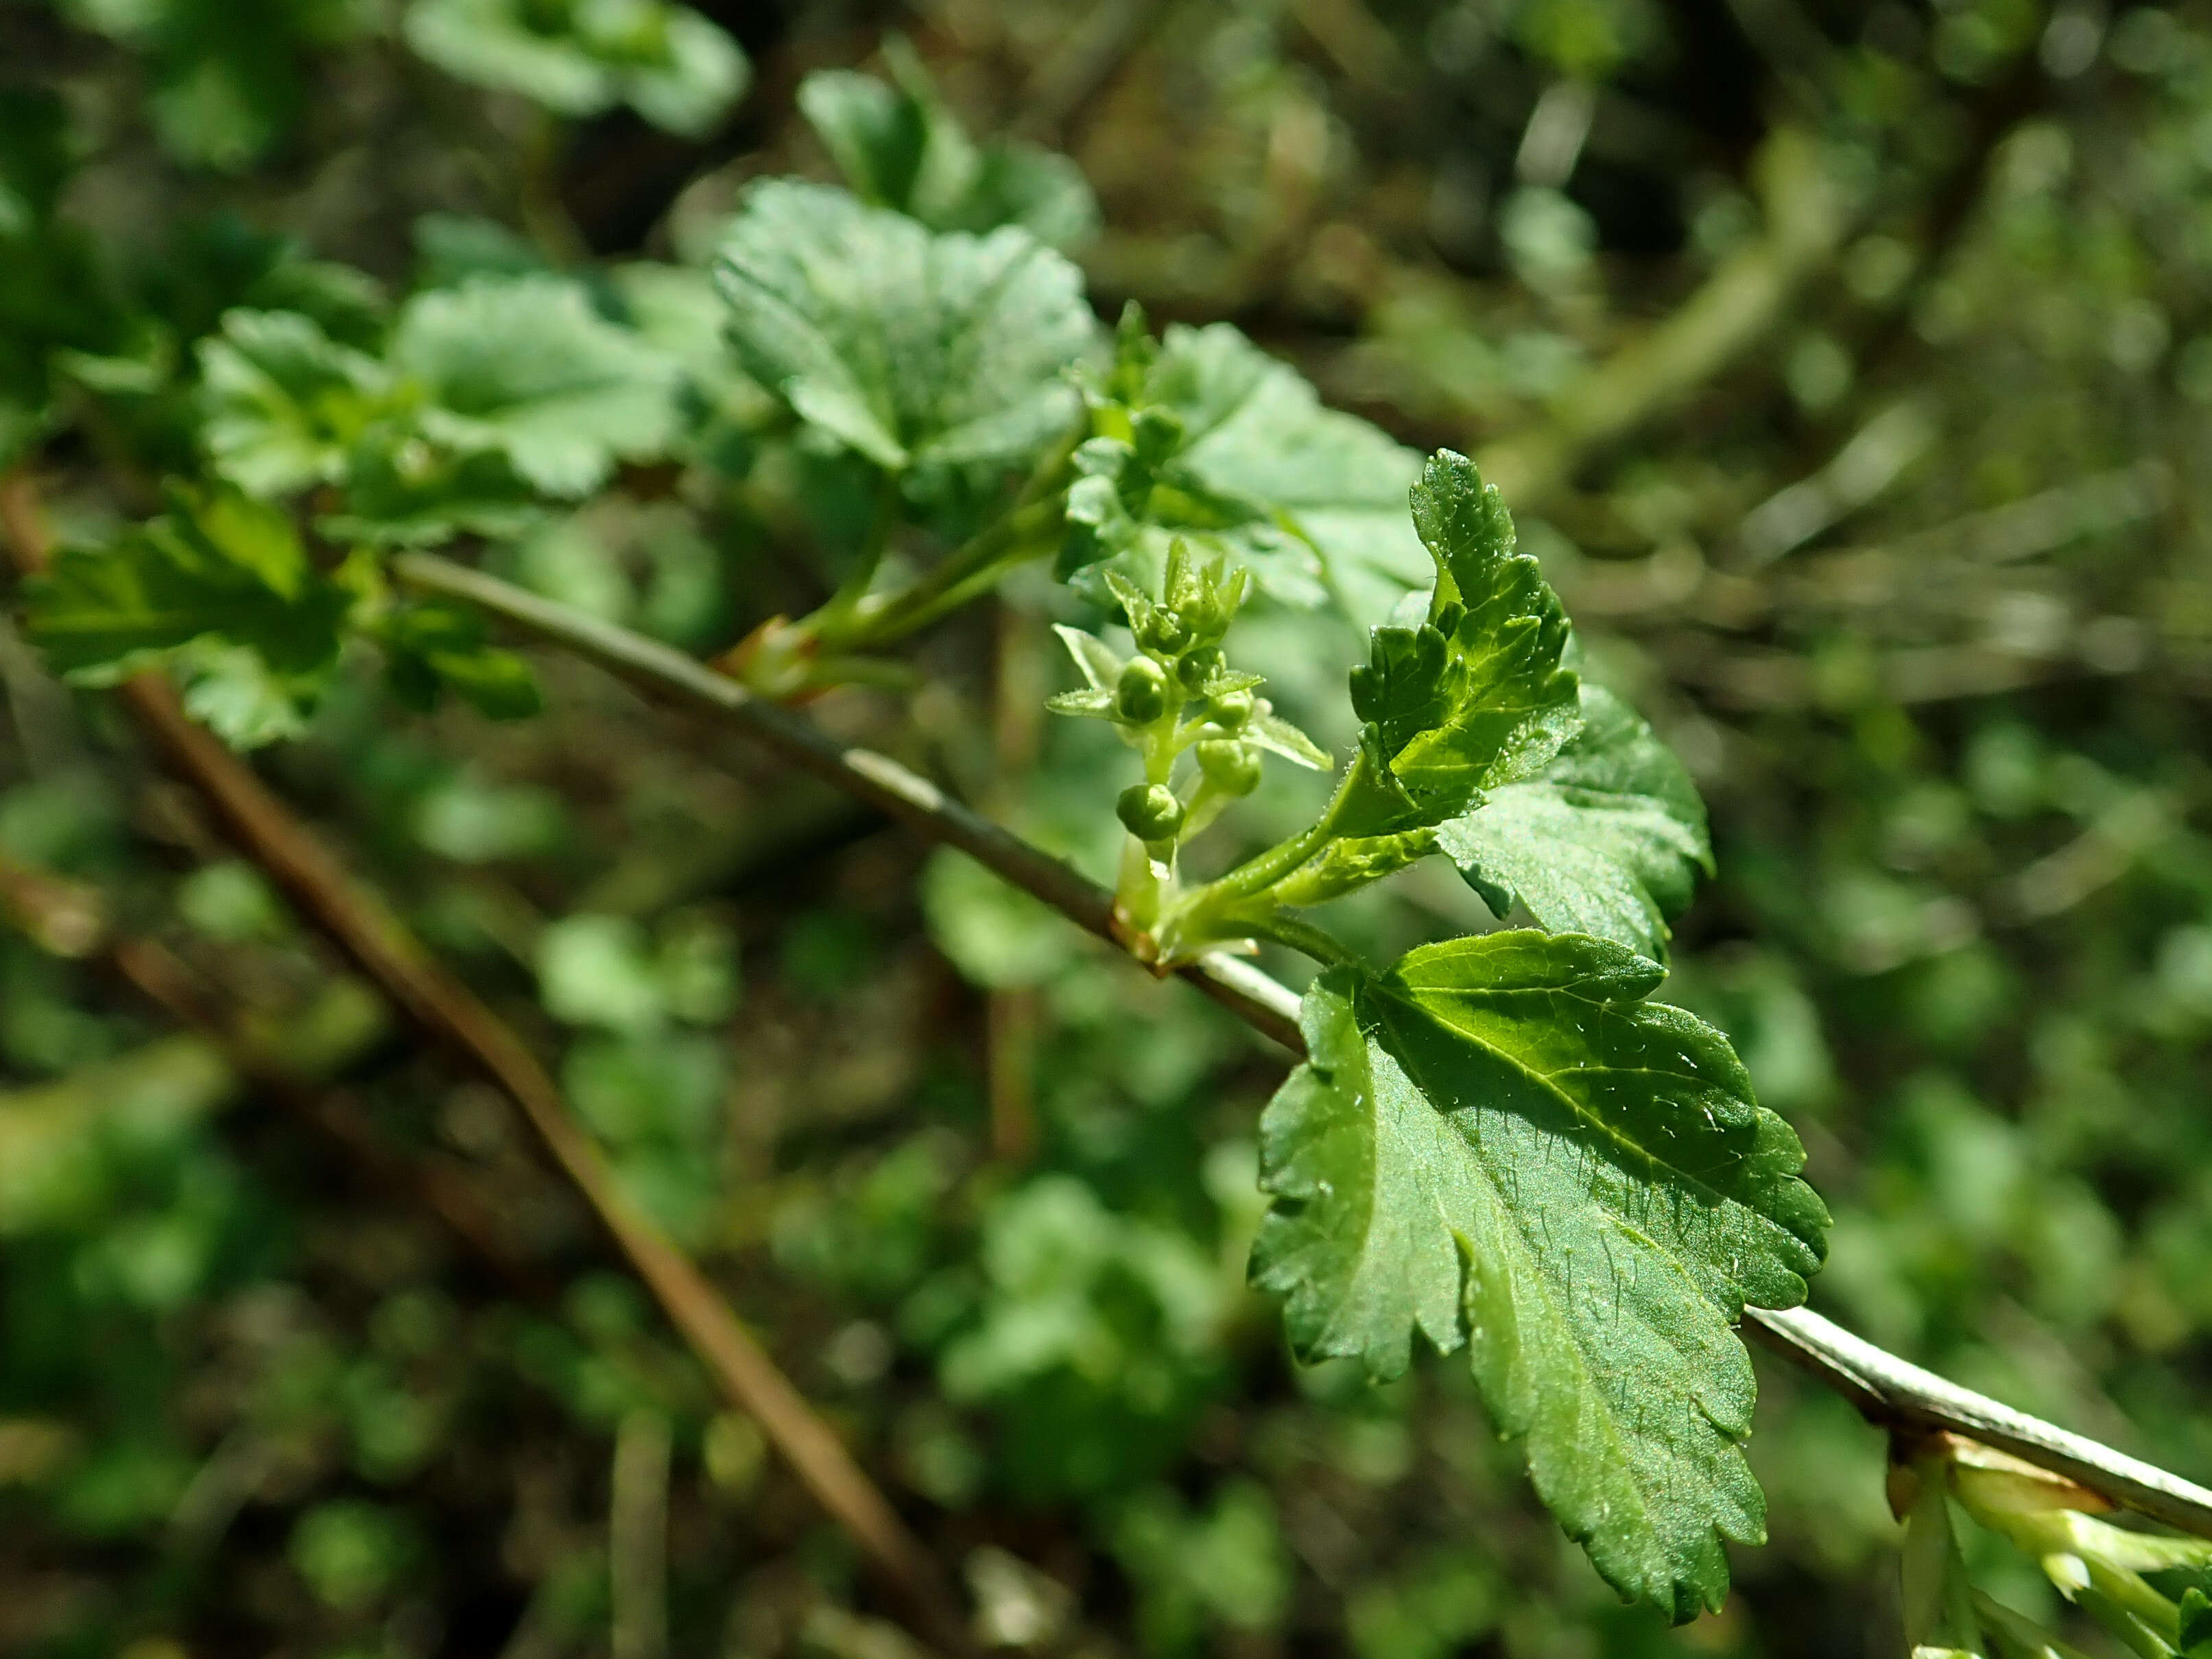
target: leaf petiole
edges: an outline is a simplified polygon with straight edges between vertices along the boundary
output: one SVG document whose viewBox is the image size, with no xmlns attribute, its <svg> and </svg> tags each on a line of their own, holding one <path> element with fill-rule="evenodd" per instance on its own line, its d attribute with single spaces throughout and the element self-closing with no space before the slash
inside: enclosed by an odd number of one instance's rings
<svg viewBox="0 0 2212 1659">
<path fill-rule="evenodd" d="M 987 591 L 1010 568 L 1045 555 L 1057 546 L 1063 511 L 1063 501 L 1054 495 L 1014 507 L 950 555 L 910 587 L 872 601 L 861 599 L 839 614 L 829 614 L 830 606 L 801 624 L 825 643 L 849 649 L 888 644 L 933 623 Z"/>
<path fill-rule="evenodd" d="M 1324 966 L 1358 965 L 1360 960 L 1357 954 L 1324 929 L 1278 909 L 1242 919 L 1243 933 L 1283 945 L 1316 960 Z"/>
<path fill-rule="evenodd" d="M 1337 824 L 1345 806 L 1364 777 L 1369 761 L 1364 750 L 1356 754 L 1321 816 L 1308 829 L 1267 850 L 1193 893 L 1187 903 L 1188 909 L 1226 908 L 1231 902 L 1260 896 L 1319 854 L 1335 836 Z"/>
<path fill-rule="evenodd" d="M 886 471 L 879 478 L 875 513 L 866 541 L 854 564 L 828 601 L 797 626 L 817 640 L 839 637 L 839 628 L 862 606 L 891 539 L 898 518 L 899 487 L 896 476 Z"/>
</svg>

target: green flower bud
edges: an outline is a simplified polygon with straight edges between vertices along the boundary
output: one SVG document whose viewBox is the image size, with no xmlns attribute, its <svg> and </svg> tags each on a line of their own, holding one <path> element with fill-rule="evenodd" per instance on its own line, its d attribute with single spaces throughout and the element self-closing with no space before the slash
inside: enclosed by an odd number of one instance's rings
<svg viewBox="0 0 2212 1659">
<path fill-rule="evenodd" d="M 1188 624 L 1176 611 L 1163 605 L 1155 608 L 1146 627 L 1139 635 L 1139 643 L 1147 649 L 1170 655 L 1182 651 L 1190 641 L 1191 635 Z"/>
<path fill-rule="evenodd" d="M 1184 686 L 1195 692 L 1224 666 L 1224 654 L 1217 646 L 1199 647 L 1184 652 L 1176 663 L 1176 673 Z"/>
<path fill-rule="evenodd" d="M 1121 720 L 1132 725 L 1147 725 L 1158 719 L 1167 708 L 1169 688 L 1166 672 L 1158 664 L 1147 657 L 1137 657 L 1125 665 L 1118 678 L 1115 693 L 1115 712 Z"/>
<path fill-rule="evenodd" d="M 1194 750 L 1199 766 L 1206 781 L 1220 793 L 1238 797 L 1249 794 L 1257 786 L 1261 777 L 1261 757 L 1255 745 L 1228 739 L 1207 739 L 1196 744 Z"/>
<path fill-rule="evenodd" d="M 1116 802 L 1117 815 L 1130 834 L 1149 843 L 1172 840 L 1180 830 L 1185 817 L 1185 806 L 1172 789 L 1160 784 L 1137 784 L 1122 792 Z"/>
<path fill-rule="evenodd" d="M 1255 700 L 1250 690 L 1237 690 L 1224 692 L 1208 700 L 1207 717 L 1210 721 L 1229 731 L 1240 731 L 1250 720 L 1255 709 Z"/>
<path fill-rule="evenodd" d="M 1194 640 L 1211 644 L 1219 640 L 1227 630 L 1230 617 L 1218 593 L 1210 583 L 1201 583 L 1194 596 L 1184 603 L 1183 612 L 1191 629 Z"/>
</svg>

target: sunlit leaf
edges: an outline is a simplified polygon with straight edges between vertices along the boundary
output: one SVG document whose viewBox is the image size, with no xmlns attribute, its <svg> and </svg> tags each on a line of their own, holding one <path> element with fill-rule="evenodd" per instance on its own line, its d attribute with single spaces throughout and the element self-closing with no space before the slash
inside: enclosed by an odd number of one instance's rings
<svg viewBox="0 0 2212 1659">
<path fill-rule="evenodd" d="M 1727 1583 L 1723 1540 L 1762 1537 L 1764 1501 L 1742 1456 L 1754 1389 L 1748 1359 L 1730 1328 L 1745 1305 L 1794 1306 L 1821 1256 L 1826 1212 L 1796 1175 L 1803 1157 L 1788 1125 L 1754 1103 L 1747 1076 L 1722 1034 L 1680 1010 L 1645 1001 L 1663 970 L 1618 945 L 1584 937 L 1516 931 L 1417 949 L 1380 979 L 1332 969 L 1309 991 L 1302 1019 L 1311 1059 L 1279 1091 L 1262 1121 L 1263 1185 L 1276 1200 L 1254 1249 L 1254 1280 L 1284 1297 L 1291 1339 L 1304 1358 L 1356 1357 L 1378 1378 L 1404 1370 L 1416 1330 L 1442 1352 L 1466 1346 L 1486 1405 L 1501 1431 L 1522 1440 L 1535 1488 L 1614 1588 L 1682 1619 L 1720 1602 Z"/>
<path fill-rule="evenodd" d="M 1681 763 L 1624 700 L 1586 681 L 1580 687 L 1581 729 L 1543 769 L 1524 781 L 1492 789 L 1474 811 L 1439 826 L 1437 844 L 1501 919 L 1517 900 L 1547 930 L 1595 934 L 1663 961 L 1671 920 L 1688 905 L 1699 872 L 1712 868 L 1703 804 Z"/>
<path fill-rule="evenodd" d="M 1090 351 L 1097 333 L 1075 267 L 1024 233 L 1006 228 L 983 236 L 933 233 L 904 215 L 866 206 L 844 191 L 789 180 L 768 180 L 751 188 L 715 262 L 716 281 L 731 309 L 732 337 L 745 368 L 811 426 L 884 469 L 918 476 L 950 468 L 1009 468 L 1024 464 L 1072 424 L 1078 404 L 1063 374 Z"/>
</svg>

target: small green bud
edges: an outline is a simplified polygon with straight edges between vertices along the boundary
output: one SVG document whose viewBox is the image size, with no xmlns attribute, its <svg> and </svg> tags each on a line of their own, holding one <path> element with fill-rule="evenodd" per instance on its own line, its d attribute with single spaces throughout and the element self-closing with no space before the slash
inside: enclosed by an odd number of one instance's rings
<svg viewBox="0 0 2212 1659">
<path fill-rule="evenodd" d="M 1176 611 L 1164 605 L 1155 608 L 1146 625 L 1138 635 L 1139 643 L 1147 649 L 1170 655 L 1179 653 L 1189 643 L 1191 636 L 1188 624 Z"/>
<path fill-rule="evenodd" d="M 1188 621 L 1194 640 L 1210 644 L 1218 641 L 1226 631 L 1230 617 L 1212 585 L 1201 586 L 1183 607 L 1183 614 Z"/>
<path fill-rule="evenodd" d="M 1160 717 L 1167 707 L 1169 687 L 1166 672 L 1152 659 L 1139 656 L 1128 661 L 1121 671 L 1115 690 L 1115 712 L 1121 720 L 1132 725 L 1148 725 Z"/>
<path fill-rule="evenodd" d="M 1217 647 L 1209 645 L 1194 647 L 1183 653 L 1176 663 L 1176 673 L 1184 686 L 1194 691 L 1201 688 L 1224 666 L 1224 653 Z"/>
<path fill-rule="evenodd" d="M 1255 712 L 1255 700 L 1250 690 L 1241 689 L 1224 692 L 1208 700 L 1207 717 L 1210 721 L 1229 731 L 1240 731 L 1248 724 Z"/>
<path fill-rule="evenodd" d="M 1261 757 L 1255 745 L 1228 739 L 1207 739 L 1196 744 L 1194 752 L 1203 776 L 1220 793 L 1238 797 L 1250 794 L 1260 782 L 1261 775 Z"/>
<path fill-rule="evenodd" d="M 1180 830 L 1185 817 L 1185 806 L 1171 788 L 1158 784 L 1137 784 L 1122 792 L 1116 802 L 1117 815 L 1130 834 L 1149 843 L 1172 840 Z"/>
</svg>

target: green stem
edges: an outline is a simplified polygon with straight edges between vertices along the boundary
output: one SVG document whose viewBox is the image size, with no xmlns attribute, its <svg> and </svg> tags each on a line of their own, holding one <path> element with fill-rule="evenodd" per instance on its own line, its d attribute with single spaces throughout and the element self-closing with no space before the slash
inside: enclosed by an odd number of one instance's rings
<svg viewBox="0 0 2212 1659">
<path fill-rule="evenodd" d="M 798 626 L 825 642 L 848 649 L 890 643 L 963 605 L 996 582 L 1007 568 L 1048 551 L 1056 544 L 1064 516 L 1063 492 L 1074 450 L 1088 430 L 1087 422 L 1079 422 L 1039 460 L 1006 510 L 903 592 L 889 596 L 871 608 L 857 602 L 839 610 L 836 599 Z"/>
<path fill-rule="evenodd" d="M 830 599 L 802 625 L 818 639 L 836 637 L 839 629 L 860 608 L 888 547 L 897 517 L 899 487 L 896 476 L 887 472 L 880 478 L 875 516 L 854 565 Z"/>
<path fill-rule="evenodd" d="M 1267 939 L 1300 951 L 1328 967 L 1358 963 L 1358 955 L 1322 928 L 1280 910 L 1249 918 L 1239 918 L 1245 932 L 1253 937 Z"/>
<path fill-rule="evenodd" d="M 860 605 L 844 616 L 828 615 L 828 607 L 800 625 L 826 643 L 849 649 L 885 644 L 909 634 L 964 604 L 995 582 L 1006 568 L 1049 550 L 1055 543 L 1063 507 L 1056 497 L 1012 508 L 942 561 L 915 585 L 872 606 Z"/>
<path fill-rule="evenodd" d="M 1323 812 L 1310 828 L 1265 851 L 1192 894 L 1185 908 L 1194 910 L 1223 902 L 1256 896 L 1293 872 L 1322 849 L 1335 834 L 1335 825 L 1352 791 L 1364 775 L 1366 758 L 1364 750 L 1355 756 Z"/>
</svg>

